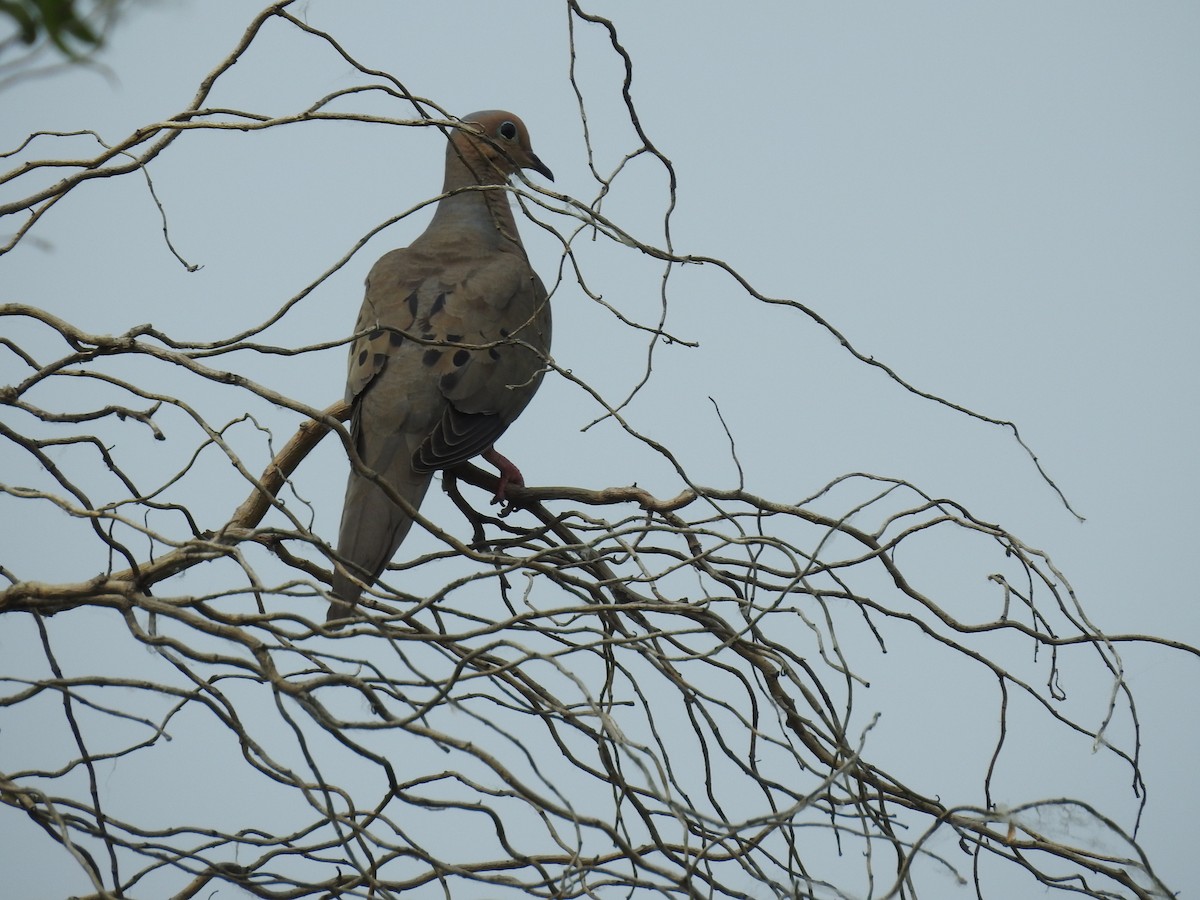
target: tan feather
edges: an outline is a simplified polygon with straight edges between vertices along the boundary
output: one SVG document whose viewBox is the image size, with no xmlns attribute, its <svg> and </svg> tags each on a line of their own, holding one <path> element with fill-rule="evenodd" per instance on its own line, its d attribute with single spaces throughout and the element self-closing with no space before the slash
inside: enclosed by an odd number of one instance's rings
<svg viewBox="0 0 1200 900">
<path fill-rule="evenodd" d="M 546 290 L 527 260 L 505 192 L 461 190 L 474 185 L 503 184 L 519 168 L 531 168 L 552 179 L 551 172 L 532 152 L 524 123 L 511 113 L 489 110 L 463 119 L 478 126 L 478 135 L 454 130 L 447 149 L 444 194 L 429 226 L 409 247 L 388 252 L 372 268 L 350 351 L 346 398 L 352 405 L 351 434 L 361 459 L 415 509 L 420 505 L 434 472 L 487 452 L 526 406 L 539 386 L 550 347 L 551 319 Z M 413 519 L 369 478 L 353 471 L 349 477 L 337 551 L 360 582 L 370 583 L 383 571 L 411 527 Z M 354 579 L 335 571 L 329 621 L 349 616 L 362 591 Z"/>
</svg>

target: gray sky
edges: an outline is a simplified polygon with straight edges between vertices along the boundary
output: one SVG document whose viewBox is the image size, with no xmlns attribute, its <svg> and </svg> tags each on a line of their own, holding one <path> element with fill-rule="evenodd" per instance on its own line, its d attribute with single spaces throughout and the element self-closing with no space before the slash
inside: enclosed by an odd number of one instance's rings
<svg viewBox="0 0 1200 900">
<path fill-rule="evenodd" d="M 738 477 L 713 400 L 729 425 L 749 490 L 789 501 L 810 495 L 841 473 L 861 471 L 908 480 L 933 496 L 951 498 L 1051 555 L 1098 628 L 1200 643 L 1192 522 L 1200 500 L 1196 463 L 1200 401 L 1200 253 L 1200 8 L 1193 4 L 1056 3 L 606 4 L 591 7 L 614 20 L 636 67 L 632 90 L 645 131 L 676 168 L 680 187 L 670 229 L 676 252 L 723 258 L 765 295 L 801 302 L 915 387 L 997 419 L 1011 420 L 1085 523 L 1072 516 L 1008 432 L 915 396 L 845 352 L 829 334 L 795 310 L 763 306 L 716 269 L 687 265 L 670 275 L 667 331 L 701 346 L 658 348 L 652 380 L 627 411 L 632 424 L 672 447 L 697 483 L 731 487 Z M 0 301 L 38 305 L 84 328 L 112 334 L 146 321 L 181 339 L 211 340 L 263 321 L 378 223 L 437 192 L 444 141 L 436 131 L 305 124 L 258 134 L 186 134 L 150 168 L 179 254 L 204 268 L 188 275 L 164 248 L 156 208 L 136 177 L 98 181 L 69 195 L 0 264 Z M 502 22 L 477 4 L 309 3 L 296 13 L 336 36 L 349 52 L 458 114 L 498 106 L 522 115 L 559 191 L 585 200 L 595 195 L 567 68 L 565 13 L 559 4 L 510 4 Z M 108 141 L 185 107 L 203 75 L 229 50 L 260 4 L 161 1 L 131 10 L 94 70 L 72 70 L 0 91 L 0 147 L 10 149 L 32 130 L 95 129 Z M 1200 739 L 1197 657 L 1133 645 L 1120 651 L 1138 703 L 1150 800 L 1139 836 L 1164 882 L 1185 893 L 1200 880 L 1193 825 L 1200 784 L 1193 758 Z M 601 410 L 564 379 L 552 377 L 501 446 L 534 484 L 641 485 L 667 496 L 679 489 L 675 474 L 608 424 L 581 431 Z M 311 40 L 278 26 L 233 70 L 208 105 L 287 114 L 363 78 Z M 583 296 L 569 276 L 555 295 L 555 361 L 617 402 L 642 378 L 647 342 Z M 902 648 L 867 667 L 878 677 L 859 703 L 882 712 L 879 754 L 916 773 L 938 773 L 946 764 L 907 739 L 928 715 L 933 729 L 948 727 L 930 698 L 959 687 Z M 1071 793 L 1098 798 L 1106 813 L 1130 829 L 1136 809 L 1125 772 L 1091 758 L 1087 745 L 1039 747 L 1036 729 L 1020 736 L 1003 803 Z M 268 337 L 296 345 L 349 335 L 369 263 L 420 232 L 426 210 L 379 236 Z M 607 174 L 637 143 L 619 103 L 620 69 L 599 28 L 576 35 L 597 169 Z M 68 580 L 97 572 L 97 559 L 62 557 L 55 514 L 0 500 L 3 564 L 27 579 Z M 582 246 L 591 288 L 630 318 L 652 325 L 659 313 L 660 263 L 603 245 Z M 646 157 L 631 163 L 602 210 L 638 238 L 660 244 L 667 191 L 664 170 Z M 339 349 L 303 362 L 246 360 L 255 377 L 319 408 L 341 397 L 344 353 Z M 327 534 L 338 521 L 345 462 L 330 441 L 310 460 L 306 497 Z M 31 883 L 46 839 L 26 828 L 0 847 L 0 867 Z M 549 285 L 560 262 L 556 240 L 523 221 L 529 255 Z M 195 499 L 209 527 L 240 501 L 241 488 Z M 95 152 L 87 137 L 46 144 L 41 154 L 73 157 Z M 362 95 L 337 107 L 406 116 L 398 105 Z M 1065 674 L 1070 690 L 1106 692 L 1085 667 Z M 433 490 L 426 514 L 457 526 L 451 506 Z M 0 743 L 20 756 L 22 736 L 0 718 Z M 3 447 L 0 468 L 28 478 L 28 464 Z M 146 439 L 146 469 L 173 470 Z M 962 588 L 976 590 L 987 572 L 968 571 Z M 0 654 L 20 653 L 1 630 Z"/>
</svg>

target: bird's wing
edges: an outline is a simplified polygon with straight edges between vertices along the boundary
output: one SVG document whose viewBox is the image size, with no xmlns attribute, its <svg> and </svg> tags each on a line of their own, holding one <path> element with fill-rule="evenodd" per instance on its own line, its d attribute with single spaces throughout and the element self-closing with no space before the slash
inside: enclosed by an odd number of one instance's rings
<svg viewBox="0 0 1200 900">
<path fill-rule="evenodd" d="M 432 471 L 461 463 L 488 449 L 527 405 L 541 380 L 550 341 L 549 308 L 544 287 L 521 253 L 503 252 L 467 258 L 410 249 L 389 252 L 372 268 L 349 359 L 347 398 L 352 405 L 351 433 L 361 460 L 415 507 L 423 497 Z M 412 519 L 367 477 L 352 472 L 339 538 L 339 551 L 365 581 L 377 577 L 411 528 Z M 351 583 L 346 578 L 335 584 L 335 593 L 343 598 Z"/>
</svg>

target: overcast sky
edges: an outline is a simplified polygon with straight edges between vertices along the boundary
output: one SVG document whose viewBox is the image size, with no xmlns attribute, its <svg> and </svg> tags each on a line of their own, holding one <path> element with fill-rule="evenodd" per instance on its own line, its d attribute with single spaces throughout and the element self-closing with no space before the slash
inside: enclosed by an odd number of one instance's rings
<svg viewBox="0 0 1200 900">
<path fill-rule="evenodd" d="M 1194 521 L 1200 502 L 1200 362 L 1200 4 L 1057 3 L 595 3 L 587 8 L 612 18 L 635 64 L 632 92 L 644 130 L 679 175 L 671 232 L 675 252 L 722 258 L 764 295 L 801 302 L 914 387 L 1017 427 L 1084 524 L 1076 520 L 1009 432 L 916 396 L 848 354 L 829 333 L 796 310 L 764 306 L 714 267 L 684 266 L 670 275 L 667 331 L 700 347 L 659 347 L 652 380 L 627 411 L 632 424 L 672 447 L 695 481 L 725 488 L 738 480 L 714 400 L 731 431 L 749 490 L 793 502 L 848 471 L 896 477 L 953 500 L 1050 554 L 1096 625 L 1107 632 L 1156 634 L 1200 646 Z M 438 192 L 444 140 L 436 130 L 309 124 L 257 134 L 186 134 L 150 168 L 179 254 L 204 268 L 189 275 L 164 247 L 157 209 L 136 177 L 98 181 L 69 195 L 0 264 L 0 301 L 39 305 L 83 328 L 112 334 L 146 321 L 181 339 L 212 340 L 262 322 L 377 224 Z M 296 13 L 336 36 L 349 52 L 456 114 L 499 106 L 522 115 L 559 191 L 588 201 L 595 194 L 568 69 L 565 13 L 560 3 L 461 3 L 309 2 Z M 185 107 L 203 76 L 230 49 L 261 4 L 158 0 L 130 8 L 95 67 L 72 69 L 0 90 L 0 148 L 13 149 L 30 131 L 94 129 L 109 142 Z M 1200 663 L 1195 655 L 1133 645 L 1121 650 L 1141 718 L 1149 799 L 1140 837 L 1163 881 L 1186 897 L 1200 881 L 1193 820 L 1200 797 Z M 610 422 L 582 432 L 601 410 L 567 380 L 553 376 L 501 445 L 534 484 L 626 485 L 674 494 L 679 480 L 660 459 L 622 439 Z M 273 26 L 222 83 L 208 104 L 283 115 L 364 78 L 312 40 Z M 569 274 L 555 294 L 555 360 L 616 403 L 642 379 L 648 342 L 584 296 Z M 348 336 L 371 261 L 420 232 L 428 210 L 384 232 L 269 337 L 296 345 Z M 621 68 L 599 27 L 576 34 L 597 169 L 606 174 L 638 144 L 619 100 Z M 61 553 L 53 514 L 0 499 L 0 562 L 23 579 L 66 580 L 93 575 L 104 561 Z M 628 251 L 592 246 L 590 287 L 631 319 L 653 325 L 659 313 L 662 264 Z M 622 176 L 602 211 L 640 239 L 661 244 L 667 185 L 664 167 L 642 157 Z M 1037 734 L 1027 734 L 1029 769 L 1006 802 L 1095 790 L 1113 819 L 1132 829 L 1136 805 L 1126 782 L 1099 785 L 1073 757 L 1039 778 Z M 318 408 L 341 397 L 345 354 L 338 348 L 290 369 L 281 361 L 253 361 L 255 377 Z M 311 462 L 336 474 L 307 481 L 319 528 L 335 529 L 346 464 L 330 441 Z M 560 267 L 559 242 L 527 221 L 521 225 L 532 262 L 550 285 Z M 860 701 L 884 711 L 879 740 L 904 741 L 905 709 L 883 683 Z M 46 838 L 26 826 L 0 847 L 3 870 L 47 851 Z M 365 95 L 338 106 L 397 117 L 412 114 L 395 102 Z M 81 157 L 95 152 L 88 137 L 42 144 L 43 156 Z M 227 494 L 196 499 L 209 528 L 241 500 Z M 905 673 L 905 691 L 939 691 L 938 679 Z M 451 506 L 434 490 L 425 513 L 451 523 Z M 0 717 L 0 749 L 23 741 Z M 0 447 L 0 472 L 28 465 Z M 0 653 L 17 652 L 1 627 Z"/>
</svg>

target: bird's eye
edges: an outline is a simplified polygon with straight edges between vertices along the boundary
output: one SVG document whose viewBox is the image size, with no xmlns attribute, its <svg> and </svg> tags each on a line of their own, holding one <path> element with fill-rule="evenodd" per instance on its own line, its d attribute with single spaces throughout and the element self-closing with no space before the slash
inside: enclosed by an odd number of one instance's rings
<svg viewBox="0 0 1200 900">
<path fill-rule="evenodd" d="M 498 134 L 505 139 L 510 141 L 516 138 L 518 130 L 516 125 L 511 121 L 503 121 L 498 128 Z"/>
</svg>

